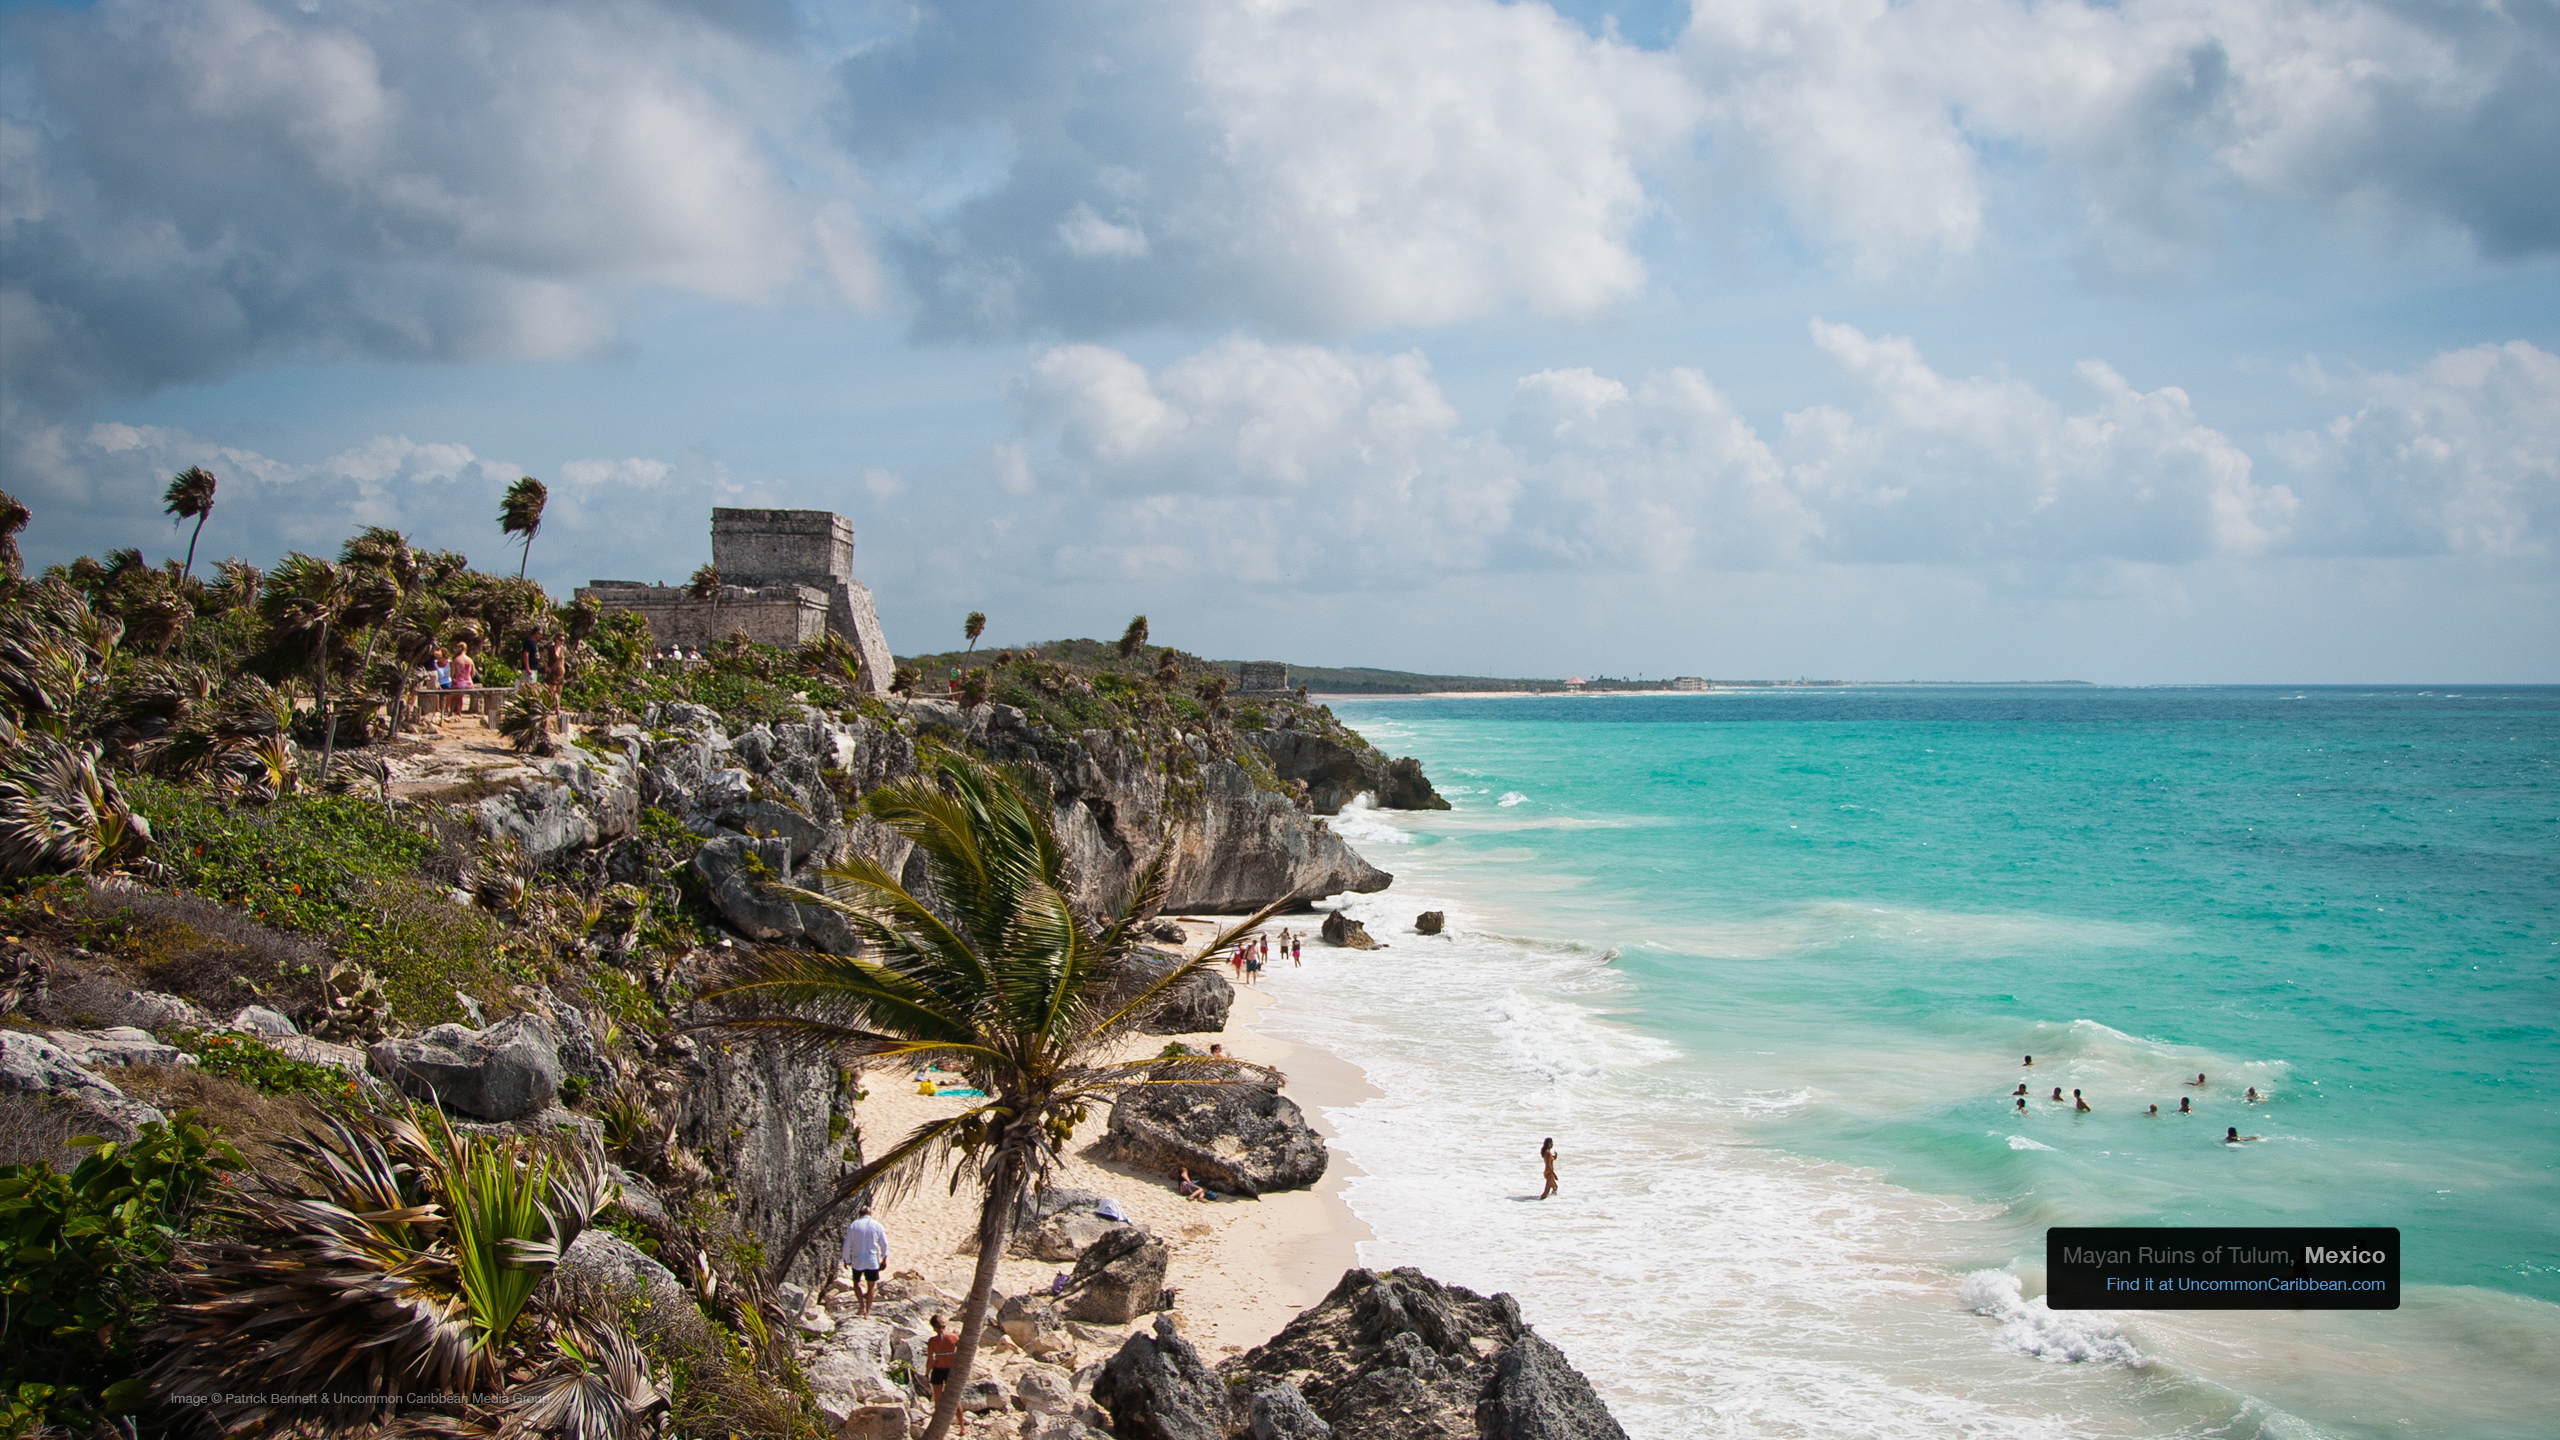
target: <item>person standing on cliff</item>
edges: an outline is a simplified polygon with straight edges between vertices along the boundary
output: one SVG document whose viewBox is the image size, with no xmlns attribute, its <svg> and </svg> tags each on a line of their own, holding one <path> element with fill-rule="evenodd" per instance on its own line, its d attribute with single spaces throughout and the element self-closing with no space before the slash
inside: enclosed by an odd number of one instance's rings
<svg viewBox="0 0 2560 1440">
<path fill-rule="evenodd" d="M 860 1207 L 857 1218 L 845 1228 L 841 1253 L 841 1264 L 852 1273 L 861 1315 L 867 1318 L 870 1314 L 881 1271 L 887 1264 L 889 1244 L 885 1228 L 872 1214 L 872 1207 L 866 1204 Z"/>
<path fill-rule="evenodd" d="M 1544 1188 L 1538 1198 L 1542 1200 L 1553 1196 L 1559 1188 L 1556 1166 L 1557 1157 L 1552 1137 L 1548 1137 L 1542 1143 L 1540 1154 L 1544 1173 Z"/>
</svg>

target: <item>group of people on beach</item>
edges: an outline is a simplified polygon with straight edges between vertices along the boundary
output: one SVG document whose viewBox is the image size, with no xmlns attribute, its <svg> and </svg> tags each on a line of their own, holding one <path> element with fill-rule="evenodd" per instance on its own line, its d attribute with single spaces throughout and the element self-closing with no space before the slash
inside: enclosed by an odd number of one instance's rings
<svg viewBox="0 0 2560 1440">
<path fill-rule="evenodd" d="M 2067 1103 L 2061 1086 L 2054 1086 L 2049 1097 L 2050 1103 L 2070 1105 L 2075 1113 L 2093 1113 L 2093 1109 L 2079 1088 L 2074 1088 Z M 2030 1087 L 2022 1080 L 2013 1092 L 2016 1113 L 2023 1116 L 2029 1113 Z M 2242 1135 L 2235 1126 L 2227 1127 L 2223 1143 L 2238 1144 L 2264 1140 L 2260 1134 Z M 2254 1086 L 2248 1086 L 2243 1102 L 2254 1105 L 2266 1102 Z M 2200 1071 L 2193 1081 L 2183 1082 L 2187 1087 L 2201 1090 L 2208 1086 L 2208 1076 Z M 2175 1114 L 2194 1114 L 2191 1097 L 2181 1096 Z M 2157 1102 L 2148 1105 L 2147 1117 L 2157 1117 L 2162 1113 Z M 2031 1069 L 2035 1063 L 2032 1053 L 2023 1057 L 2022 1065 Z"/>
<path fill-rule="evenodd" d="M 1273 938 L 1268 933 L 1258 933 L 1231 951 L 1228 960 L 1238 984 L 1253 986 L 1258 985 L 1259 976 L 1269 962 L 1274 948 Z M 1280 933 L 1277 945 L 1279 952 L 1288 956 L 1296 966 L 1302 966 L 1302 938 L 1285 928 Z"/>
</svg>

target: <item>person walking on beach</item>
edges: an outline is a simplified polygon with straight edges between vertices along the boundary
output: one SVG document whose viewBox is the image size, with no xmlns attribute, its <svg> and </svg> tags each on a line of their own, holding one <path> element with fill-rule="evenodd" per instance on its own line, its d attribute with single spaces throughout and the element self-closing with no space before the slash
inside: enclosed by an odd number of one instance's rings
<svg viewBox="0 0 2560 1440">
<path fill-rule="evenodd" d="M 1293 962 L 1293 966 L 1301 968 L 1303 963 L 1300 952 L 1300 940 L 1294 936 L 1290 940 L 1288 946 Z"/>
<path fill-rule="evenodd" d="M 1244 978 L 1246 946 L 1239 945 L 1230 955 L 1229 959 L 1235 982 L 1241 984 Z"/>
<path fill-rule="evenodd" d="M 1559 1186 L 1556 1171 L 1557 1157 L 1552 1137 L 1548 1137 L 1542 1143 L 1540 1154 L 1543 1167 L 1544 1188 L 1538 1198 L 1542 1200 L 1557 1193 Z"/>
<path fill-rule="evenodd" d="M 1263 968 L 1264 962 L 1258 949 L 1246 960 L 1246 983 L 1250 986 L 1258 986 L 1258 978 Z"/>
<path fill-rule="evenodd" d="M 881 1271 L 886 1265 L 889 1252 L 888 1238 L 884 1226 L 873 1216 L 870 1204 L 862 1204 L 856 1219 L 845 1228 L 839 1263 L 852 1273 L 861 1316 L 869 1317 Z"/>
</svg>

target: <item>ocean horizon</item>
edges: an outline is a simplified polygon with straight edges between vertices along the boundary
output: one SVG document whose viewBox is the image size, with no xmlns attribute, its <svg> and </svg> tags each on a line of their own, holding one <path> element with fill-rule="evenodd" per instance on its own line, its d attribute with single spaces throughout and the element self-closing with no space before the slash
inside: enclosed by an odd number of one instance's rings
<svg viewBox="0 0 2560 1440">
<path fill-rule="evenodd" d="M 1918 687 L 1898 685 L 1532 699 L 1356 698 L 1333 708 L 1386 750 L 1418 756 L 1455 807 L 1447 813 L 1346 810 L 1336 826 L 1398 882 L 1343 906 L 1390 948 L 1318 951 L 1264 979 L 1280 1001 L 1260 1027 L 1360 1064 L 1382 1096 L 1326 1112 L 1355 1175 L 1344 1199 L 1374 1233 L 1361 1257 L 1520 1297 L 1528 1317 L 1587 1369 L 1633 1435 L 2545 1436 L 2560 1380 L 2560 1009 L 2559 687 Z M 2401 1227 L 2405 1301 L 2395 1312 L 2052 1312 L 2041 1301 L 2048 1225 L 2312 1224 Z M 2092 1110 L 2011 1098 L 2020 1080 L 2087 1094 Z M 1562 1192 L 1538 1203 L 1536 1147 L 1555 1137 Z M 1414 934 L 1416 912 L 1445 910 L 1446 935 Z M 2218 1144 L 2227 1125 L 2264 1141 Z"/>
</svg>

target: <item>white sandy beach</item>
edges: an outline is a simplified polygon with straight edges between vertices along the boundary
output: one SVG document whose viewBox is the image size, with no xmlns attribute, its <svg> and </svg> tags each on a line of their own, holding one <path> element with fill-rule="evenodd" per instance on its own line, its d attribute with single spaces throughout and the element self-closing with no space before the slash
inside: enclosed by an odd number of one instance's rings
<svg viewBox="0 0 2560 1440">
<path fill-rule="evenodd" d="M 1257 1345 L 1325 1295 L 1356 1260 L 1356 1245 L 1373 1237 L 1340 1200 L 1346 1166 L 1337 1153 L 1317 1189 L 1218 1203 L 1187 1202 L 1161 1177 L 1136 1171 L 1100 1154 L 1109 1112 L 1098 1106 L 1078 1131 L 1048 1183 L 1088 1190 L 1116 1199 L 1131 1217 L 1166 1241 L 1182 1330 L 1212 1358 Z M 1214 1035 L 1145 1038 L 1130 1047 L 1132 1057 L 1151 1053 L 1177 1037 L 1203 1049 L 1215 1041 L 1239 1058 L 1276 1067 L 1286 1076 L 1285 1090 L 1320 1133 L 1332 1136 L 1323 1108 L 1346 1106 L 1375 1094 L 1358 1069 L 1323 1051 L 1269 1039 L 1250 1027 L 1271 998 L 1268 992 L 1240 987 L 1226 1030 Z M 965 1293 L 976 1261 L 970 1251 L 979 1214 L 978 1191 L 965 1183 L 955 1196 L 941 1174 L 883 1205 L 878 1212 L 891 1237 L 890 1271 L 916 1270 L 949 1293 Z M 970 1102 L 918 1095 L 907 1067 L 873 1069 L 857 1114 L 868 1147 L 877 1150 L 921 1124 Z M 1043 1288 L 1067 1265 L 1008 1257 L 1001 1264 L 995 1288 L 1006 1295 Z M 1189 924 L 1190 946 L 1205 943 L 1213 927 Z"/>
</svg>

